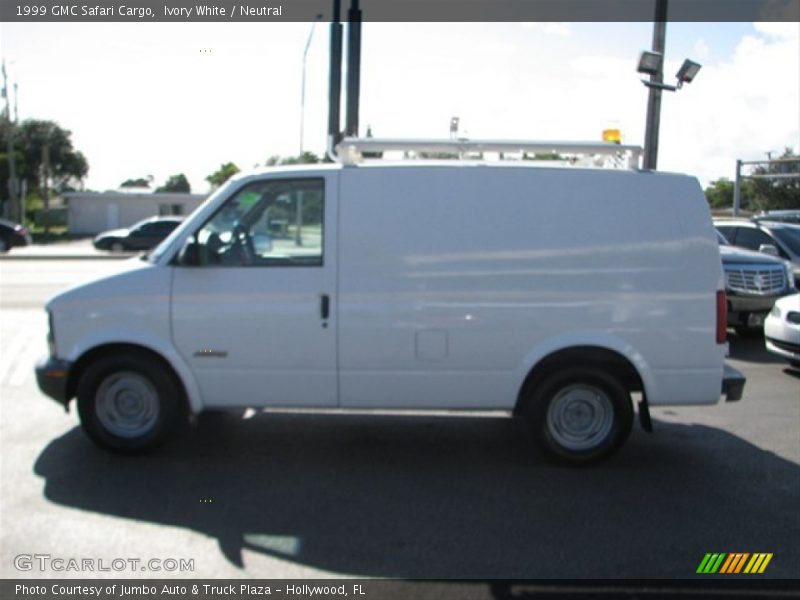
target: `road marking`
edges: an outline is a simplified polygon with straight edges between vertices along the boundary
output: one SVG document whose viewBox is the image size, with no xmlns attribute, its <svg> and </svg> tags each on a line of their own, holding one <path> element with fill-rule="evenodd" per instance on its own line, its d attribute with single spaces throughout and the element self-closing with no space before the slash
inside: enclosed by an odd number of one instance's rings
<svg viewBox="0 0 800 600">
<path fill-rule="evenodd" d="M 16 335 L 9 344 L 3 344 L 3 348 L 0 354 L 0 382 L 4 381 L 6 375 L 17 356 L 21 353 L 26 341 L 31 333 L 23 328 L 16 333 Z"/>
<path fill-rule="evenodd" d="M 0 384 L 18 387 L 25 384 L 28 379 L 33 373 L 34 364 L 37 359 L 46 352 L 45 342 L 46 326 L 42 312 L 38 310 L 15 310 L 4 311 L 0 323 L 0 334 L 3 342 L 0 346 Z M 6 339 L 11 340 L 5 344 Z"/>
<path fill-rule="evenodd" d="M 19 360 L 9 379 L 9 386 L 14 387 L 19 387 L 25 384 L 29 376 L 33 374 L 35 361 L 43 354 L 42 344 L 38 342 L 40 330 L 37 328 L 30 332 L 34 335 L 29 335 L 30 342 L 26 349 L 23 351 Z"/>
</svg>

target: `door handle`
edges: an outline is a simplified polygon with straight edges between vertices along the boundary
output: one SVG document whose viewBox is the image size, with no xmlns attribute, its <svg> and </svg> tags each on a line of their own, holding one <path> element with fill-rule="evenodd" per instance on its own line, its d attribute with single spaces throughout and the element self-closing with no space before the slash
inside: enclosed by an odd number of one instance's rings
<svg viewBox="0 0 800 600">
<path fill-rule="evenodd" d="M 330 310 L 330 297 L 326 294 L 322 294 L 320 298 L 320 312 L 322 320 L 326 320 L 329 318 Z"/>
</svg>

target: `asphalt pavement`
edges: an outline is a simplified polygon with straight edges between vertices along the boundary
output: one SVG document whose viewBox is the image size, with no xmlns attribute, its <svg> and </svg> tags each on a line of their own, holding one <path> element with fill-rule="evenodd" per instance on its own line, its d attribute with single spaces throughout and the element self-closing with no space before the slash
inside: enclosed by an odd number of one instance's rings
<svg viewBox="0 0 800 600">
<path fill-rule="evenodd" d="M 763 578 L 800 578 L 800 372 L 763 350 L 763 340 L 731 337 L 731 363 L 749 378 L 743 401 L 708 407 L 653 409 L 655 434 L 637 428 L 619 453 L 599 466 L 579 469 L 552 466 L 537 452 L 519 423 L 499 418 L 292 414 L 265 411 L 206 415 L 155 453 L 137 457 L 114 456 L 95 448 L 81 432 L 74 409 L 67 414 L 37 390 L 32 371 L 34 358 L 45 352 L 43 300 L 59 288 L 114 267 L 112 261 L 72 260 L 2 261 L 0 272 L 0 577 L 311 577 L 490 578 L 691 578 L 707 552 L 767 552 L 775 554 Z M 112 560 L 116 558 L 192 560 L 193 570 L 167 573 L 150 569 L 86 573 L 17 570 L 15 560 L 21 553 Z"/>
<path fill-rule="evenodd" d="M 125 259 L 136 254 L 127 252 L 115 253 L 95 249 L 92 244 L 92 240 L 87 237 L 78 239 L 47 244 L 35 244 L 19 247 L 14 247 L 0 255 L 0 261 L 9 260 L 80 260 L 89 259 L 93 260 L 116 259 Z"/>
</svg>

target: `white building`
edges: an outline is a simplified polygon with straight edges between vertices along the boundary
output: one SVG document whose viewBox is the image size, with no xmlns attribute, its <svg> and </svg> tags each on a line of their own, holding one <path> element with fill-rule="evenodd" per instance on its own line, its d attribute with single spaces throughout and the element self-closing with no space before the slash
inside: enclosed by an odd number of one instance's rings
<svg viewBox="0 0 800 600">
<path fill-rule="evenodd" d="M 168 193 L 154 193 L 150 192 L 128 193 L 111 191 L 107 192 L 72 192 L 64 194 L 68 210 L 68 229 L 71 234 L 92 235 L 108 230 L 127 227 L 143 219 L 154 216 L 177 215 L 185 216 L 189 214 L 206 199 L 206 194 Z"/>
</svg>

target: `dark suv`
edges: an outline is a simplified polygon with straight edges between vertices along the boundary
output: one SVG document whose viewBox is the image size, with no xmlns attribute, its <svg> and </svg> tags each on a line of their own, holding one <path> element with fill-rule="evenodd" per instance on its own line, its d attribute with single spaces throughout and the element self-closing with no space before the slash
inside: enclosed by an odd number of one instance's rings
<svg viewBox="0 0 800 600">
<path fill-rule="evenodd" d="M 731 246 L 723 235 L 718 232 L 718 238 L 725 276 L 728 305 L 728 326 L 734 328 L 740 333 L 747 334 L 761 331 L 765 319 L 776 299 L 794 292 L 794 277 L 790 264 L 784 260 L 765 254 Z"/>
</svg>

